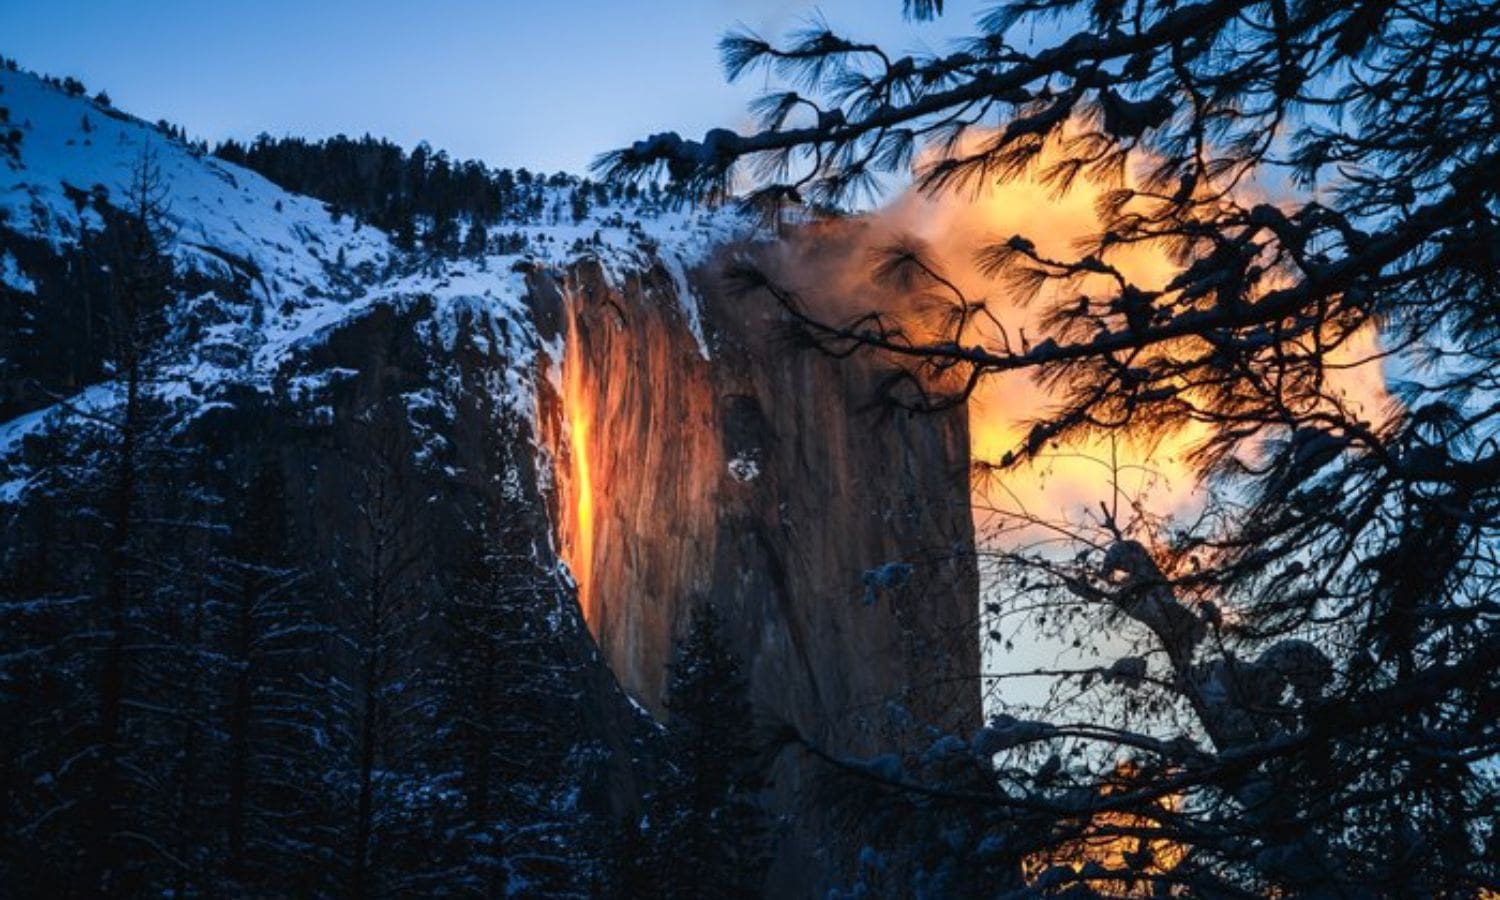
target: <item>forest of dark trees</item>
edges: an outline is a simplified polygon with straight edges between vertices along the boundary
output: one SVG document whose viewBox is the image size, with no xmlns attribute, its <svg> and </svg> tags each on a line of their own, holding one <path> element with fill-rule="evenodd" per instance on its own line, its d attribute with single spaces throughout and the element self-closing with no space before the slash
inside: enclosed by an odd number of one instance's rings
<svg viewBox="0 0 1500 900">
<path fill-rule="evenodd" d="M 254 170 L 285 189 L 324 200 L 336 215 L 348 215 L 389 232 L 401 249 L 420 248 L 449 256 L 519 251 L 525 240 L 504 226 L 583 221 L 597 208 L 663 203 L 661 187 L 654 182 L 645 186 L 598 183 L 561 173 L 548 175 L 523 169 L 493 169 L 475 160 L 455 161 L 421 143 L 409 153 L 385 139 L 337 137 L 314 141 L 295 137 L 275 138 L 263 134 L 247 145 L 231 140 L 216 145 L 212 153 L 222 159 Z M 552 207 L 558 194 L 565 195 L 565 206 Z"/>
</svg>

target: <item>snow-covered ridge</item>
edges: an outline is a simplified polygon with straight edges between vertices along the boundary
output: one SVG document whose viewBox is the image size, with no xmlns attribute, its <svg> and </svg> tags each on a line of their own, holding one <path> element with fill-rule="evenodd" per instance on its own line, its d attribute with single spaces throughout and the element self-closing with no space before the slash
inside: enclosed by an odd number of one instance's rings
<svg viewBox="0 0 1500 900">
<path fill-rule="evenodd" d="M 77 244 L 82 228 L 101 228 L 102 222 L 90 205 L 80 208 L 70 194 L 101 192 L 106 199 L 125 197 L 135 168 L 148 153 L 161 171 L 167 217 L 176 232 L 174 251 L 186 263 L 203 262 L 204 246 L 259 264 L 268 290 L 284 295 L 327 286 L 327 263 L 342 248 L 348 266 L 387 261 L 392 251 L 387 236 L 369 228 L 355 230 L 351 221 L 333 222 L 319 201 L 287 193 L 255 173 L 200 154 L 148 124 L 81 97 L 71 97 L 28 73 L 0 71 L 0 105 L 8 108 L 11 125 L 20 131 L 19 158 L 0 166 L 0 215 L 8 229 L 49 240 L 55 245 Z"/>
<path fill-rule="evenodd" d="M 194 323 L 167 349 L 170 395 L 188 409 L 216 402 L 228 384 L 269 391 L 292 380 L 303 388 L 328 383 L 317 373 L 305 372 L 307 351 L 336 330 L 383 304 L 408 309 L 419 297 L 432 312 L 431 338 L 450 352 L 461 320 L 471 335 L 514 335 L 504 354 L 513 371 L 502 380 L 513 401 L 530 403 L 540 344 L 530 323 L 524 278 L 513 271 L 519 259 L 553 267 L 592 256 L 616 284 L 628 273 L 661 264 L 676 283 L 684 316 L 705 357 L 710 349 L 684 273 L 721 243 L 743 236 L 753 226 L 731 210 L 667 210 L 638 206 L 598 205 L 580 222 L 556 215 L 514 228 L 527 238 L 522 252 L 450 259 L 402 253 L 383 231 L 334 212 L 321 201 L 287 192 L 253 171 L 214 158 L 142 121 L 81 96 L 71 96 L 31 74 L 0 69 L 0 104 L 20 136 L 10 156 L 0 154 L 0 242 L 9 234 L 46 242 L 60 251 L 78 245 L 86 231 L 104 227 L 99 205 L 123 206 L 134 173 L 146 158 L 159 170 L 173 256 L 181 268 L 231 280 L 250 274 L 247 297 L 181 296 L 169 316 Z M 11 453 L 23 436 L 71 413 L 63 402 L 50 411 L 34 411 L 0 424 L 0 460 Z M 34 279 L 0 244 L 0 279 L 11 290 L 27 292 Z M 111 392 L 95 384 L 84 389 L 92 407 Z M 4 471 L 0 461 L 0 482 L 14 483 L 23 473 Z M 566 206 L 563 186 L 555 206 Z"/>
</svg>

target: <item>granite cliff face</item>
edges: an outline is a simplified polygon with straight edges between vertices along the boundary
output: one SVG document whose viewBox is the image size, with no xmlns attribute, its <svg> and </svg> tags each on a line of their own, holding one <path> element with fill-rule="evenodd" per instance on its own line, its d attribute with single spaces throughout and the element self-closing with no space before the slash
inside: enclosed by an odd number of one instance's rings
<svg viewBox="0 0 1500 900">
<path fill-rule="evenodd" d="M 578 396 L 548 395 L 541 426 L 554 442 L 583 409 L 592 492 L 592 556 L 581 557 L 578 515 L 559 509 L 565 558 L 578 567 L 585 618 L 622 684 L 655 712 L 660 710 L 671 640 L 693 602 L 713 601 L 735 627 L 736 649 L 748 660 L 756 702 L 811 734 L 848 750 L 870 748 L 878 725 L 870 707 L 891 701 L 934 723 L 975 721 L 977 688 L 923 690 L 920 685 L 977 670 L 977 642 L 973 633 L 977 593 L 968 507 L 968 431 L 963 410 L 928 417 L 893 413 L 872 403 L 882 368 L 868 357 L 839 360 L 790 343 L 777 306 L 766 296 L 737 296 L 723 283 L 720 267 L 727 250 L 682 279 L 661 265 L 613 283 L 600 265 L 581 260 L 560 279 L 540 274 L 531 283 L 540 302 L 562 310 L 559 321 L 576 329 L 563 367 L 581 373 Z M 577 504 L 579 486 L 564 444 L 557 469 L 560 504 Z M 708 350 L 706 357 L 683 312 L 685 289 L 699 310 Z M 875 569 L 911 566 L 899 587 L 870 588 Z"/>
<path fill-rule="evenodd" d="M 723 613 L 750 677 L 752 703 L 766 722 L 787 722 L 834 753 L 871 754 L 900 744 L 892 722 L 908 717 L 963 731 L 979 721 L 976 575 L 969 505 L 967 417 L 962 409 L 939 416 L 907 416 L 872 403 L 884 368 L 872 358 L 836 359 L 790 342 L 779 308 L 769 296 L 741 295 L 725 284 L 721 266 L 735 252 L 770 255 L 752 248 L 727 248 L 690 273 L 659 265 L 615 281 L 599 264 L 581 260 L 559 278 L 540 273 L 531 279 L 533 297 L 564 329 L 571 328 L 559 392 L 544 391 L 541 428 L 555 452 L 560 545 L 578 577 L 585 620 L 625 689 L 659 715 L 673 644 L 693 604 L 711 600 Z M 798 821 L 779 845 L 773 885 L 817 892 L 807 872 L 829 873 L 857 849 L 832 836 L 813 800 L 817 771 L 788 757 L 778 762 L 772 802 Z M 581 474 L 572 437 L 582 433 L 587 464 Z"/>
</svg>

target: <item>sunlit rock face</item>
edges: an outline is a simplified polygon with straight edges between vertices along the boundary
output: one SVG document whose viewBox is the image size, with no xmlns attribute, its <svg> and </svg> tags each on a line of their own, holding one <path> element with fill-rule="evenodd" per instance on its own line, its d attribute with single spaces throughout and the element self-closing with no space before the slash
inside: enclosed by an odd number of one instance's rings
<svg viewBox="0 0 1500 900">
<path fill-rule="evenodd" d="M 530 280 L 539 320 L 574 332 L 555 341 L 566 348 L 561 378 L 542 379 L 541 430 L 553 450 L 560 549 L 575 571 L 586 620 L 624 688 L 660 716 L 673 644 L 695 603 L 712 600 L 724 614 L 751 681 L 752 704 L 768 721 L 787 722 L 834 752 L 858 754 L 891 749 L 893 719 L 910 717 L 960 729 L 979 720 L 977 593 L 969 499 L 967 414 L 962 408 L 942 415 L 911 416 L 873 403 L 882 367 L 866 358 L 834 359 L 794 343 L 772 298 L 730 291 L 721 273 L 730 250 L 686 275 L 660 267 L 616 281 L 597 264 L 579 261 L 559 277 L 537 271 Z M 819 830 L 823 814 L 806 810 L 779 851 L 772 885 L 813 889 L 836 865 L 837 840 Z M 786 758 L 777 766 L 775 796 L 783 811 L 802 805 L 813 770 Z M 873 575 L 883 565 L 901 577 Z"/>
<path fill-rule="evenodd" d="M 555 468 L 564 557 L 577 566 L 585 617 L 622 683 L 650 708 L 660 713 L 672 640 L 695 602 L 712 600 L 732 623 L 737 649 L 747 660 L 756 701 L 810 733 L 852 749 L 877 746 L 869 705 L 897 702 L 919 717 L 948 722 L 970 721 L 977 713 L 977 687 L 926 692 L 917 684 L 975 672 L 973 534 L 968 509 L 966 413 L 913 416 L 873 404 L 879 370 L 860 358 L 835 360 L 791 343 L 774 302 L 764 296 L 731 296 L 713 262 L 689 276 L 709 339 L 707 360 L 687 327 L 678 285 L 661 268 L 612 286 L 598 265 L 581 261 L 562 278 L 534 275 L 539 302 L 570 310 L 556 321 L 576 327 L 563 368 L 564 397 L 544 397 L 544 431 L 582 431 L 584 448 L 562 447 Z M 914 567 L 907 583 L 871 590 L 866 574 L 890 562 Z M 593 496 L 583 499 L 572 454 L 585 456 Z M 593 535 L 577 534 L 587 507 Z"/>
</svg>

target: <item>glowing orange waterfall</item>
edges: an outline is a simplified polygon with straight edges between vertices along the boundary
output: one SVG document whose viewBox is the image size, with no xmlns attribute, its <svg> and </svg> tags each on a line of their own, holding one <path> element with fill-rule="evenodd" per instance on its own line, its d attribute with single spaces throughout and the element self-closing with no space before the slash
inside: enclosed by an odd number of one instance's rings
<svg viewBox="0 0 1500 900">
<path fill-rule="evenodd" d="M 590 440 L 589 423 L 593 410 L 592 398 L 584 380 L 585 358 L 579 331 L 578 314 L 571 297 L 566 302 L 568 320 L 563 363 L 563 410 L 568 423 L 568 461 L 567 490 L 570 521 L 565 519 L 563 546 L 564 558 L 577 583 L 578 600 L 586 621 L 592 628 L 597 620 L 591 587 L 594 550 L 594 490 L 590 460 Z"/>
</svg>

